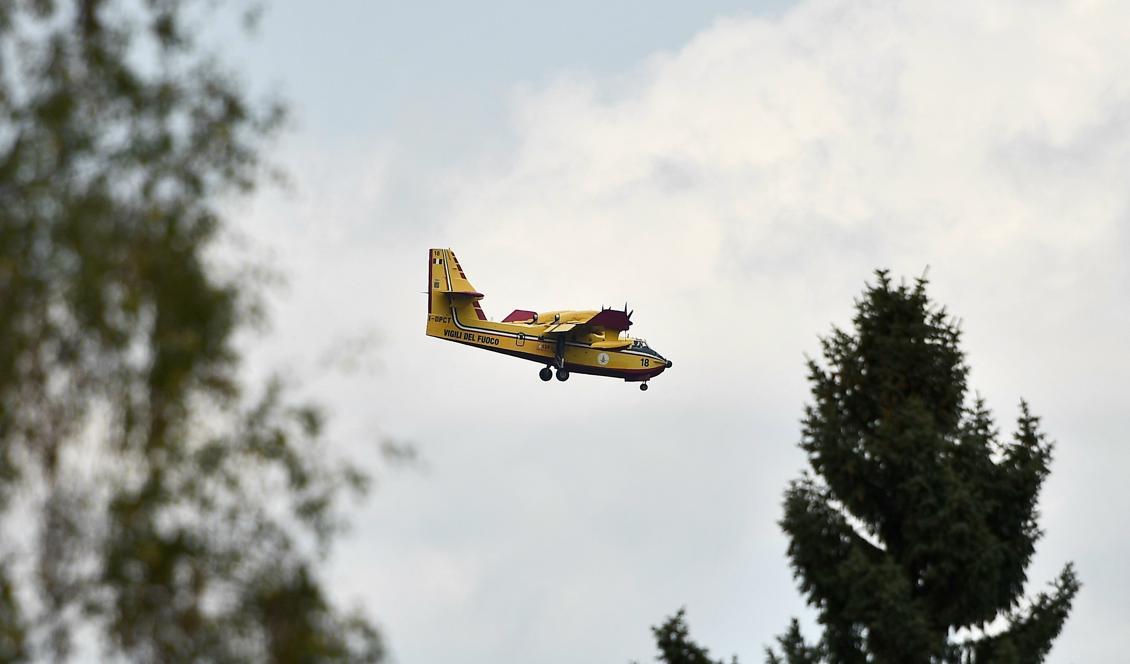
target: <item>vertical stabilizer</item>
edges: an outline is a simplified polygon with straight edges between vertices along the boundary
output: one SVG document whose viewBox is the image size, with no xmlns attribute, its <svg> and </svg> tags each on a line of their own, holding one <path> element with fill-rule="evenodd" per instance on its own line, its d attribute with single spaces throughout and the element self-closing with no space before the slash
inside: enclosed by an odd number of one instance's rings
<svg viewBox="0 0 1130 664">
<path fill-rule="evenodd" d="M 450 249 L 432 248 L 429 253 L 428 316 L 428 334 L 439 337 L 442 333 L 432 334 L 438 330 L 437 325 L 444 325 L 435 319 L 455 316 L 470 321 L 487 319 L 478 302 L 483 296 L 472 286 L 454 254 Z"/>
</svg>

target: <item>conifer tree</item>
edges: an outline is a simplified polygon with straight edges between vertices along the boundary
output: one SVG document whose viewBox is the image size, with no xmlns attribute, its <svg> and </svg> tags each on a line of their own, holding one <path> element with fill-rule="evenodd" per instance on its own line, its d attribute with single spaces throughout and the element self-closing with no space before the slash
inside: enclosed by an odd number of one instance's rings
<svg viewBox="0 0 1130 664">
<path fill-rule="evenodd" d="M 655 638 L 658 652 L 655 661 L 665 664 L 728 664 L 723 660 L 715 660 L 711 658 L 707 649 L 696 644 L 689 636 L 689 630 L 685 618 L 685 608 L 680 608 L 675 615 L 671 616 L 660 626 L 653 626 L 651 630 Z M 733 656 L 729 664 L 738 664 L 737 656 Z"/>
<path fill-rule="evenodd" d="M 895 286 L 882 270 L 858 302 L 851 333 L 838 329 L 822 340 L 823 365 L 809 360 L 812 401 L 806 408 L 801 443 L 812 470 L 791 483 L 785 494 L 782 526 L 791 541 L 787 552 L 801 589 L 817 612 L 824 633 L 815 645 L 806 644 L 795 621 L 768 656 L 770 664 L 944 663 L 1030 663 L 1043 661 L 1064 624 L 1079 584 L 1069 562 L 1050 589 L 1029 601 L 1023 597 L 1027 569 L 1040 534 L 1036 499 L 1049 470 L 1053 446 L 1040 430 L 1038 420 L 1023 401 L 1012 440 L 1002 440 L 982 399 L 969 397 L 958 324 L 927 298 L 925 279 Z M 954 639 L 955 630 L 971 627 L 975 637 Z"/>
</svg>

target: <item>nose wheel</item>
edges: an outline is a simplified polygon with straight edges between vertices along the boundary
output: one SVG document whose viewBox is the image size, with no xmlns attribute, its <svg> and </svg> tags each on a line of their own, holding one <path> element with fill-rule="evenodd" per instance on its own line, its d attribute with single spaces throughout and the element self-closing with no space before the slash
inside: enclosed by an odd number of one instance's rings
<svg viewBox="0 0 1130 664">
<path fill-rule="evenodd" d="M 542 381 L 550 381 L 552 377 L 553 373 L 549 366 L 542 368 L 538 375 Z"/>
<path fill-rule="evenodd" d="M 647 391 L 648 389 L 648 385 L 646 382 L 642 382 L 638 388 L 642 391 Z"/>
</svg>

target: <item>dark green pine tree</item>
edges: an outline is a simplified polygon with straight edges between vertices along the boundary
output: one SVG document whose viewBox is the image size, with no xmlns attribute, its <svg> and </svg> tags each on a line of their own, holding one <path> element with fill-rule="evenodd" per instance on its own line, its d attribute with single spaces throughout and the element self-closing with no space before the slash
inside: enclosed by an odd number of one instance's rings
<svg viewBox="0 0 1130 664">
<path fill-rule="evenodd" d="M 927 298 L 925 279 L 895 286 L 882 270 L 857 305 L 853 333 L 836 329 L 821 342 L 825 365 L 808 362 L 813 401 L 806 409 L 801 443 L 813 470 L 790 484 L 785 496 L 782 527 L 791 539 L 788 552 L 796 578 L 824 629 L 817 644 L 806 644 L 796 623 L 778 640 L 779 654 L 768 650 L 768 662 L 793 664 L 885 662 L 1006 663 L 1028 664 L 1045 659 L 1068 614 L 1079 585 L 1070 562 L 1049 591 L 1028 602 L 1023 596 L 1027 568 L 1041 533 L 1037 525 L 1037 498 L 1051 461 L 1052 447 L 1023 401 L 1012 441 L 1002 441 L 982 400 L 967 397 L 967 372 L 957 323 Z M 963 627 L 985 636 L 959 640 L 953 634 Z"/>
<path fill-rule="evenodd" d="M 689 636 L 689 629 L 685 620 L 685 608 L 680 608 L 675 615 L 671 616 L 660 626 L 651 628 L 656 641 L 656 646 L 659 652 L 655 659 L 664 664 L 726 664 L 725 660 L 715 660 L 710 657 L 707 649 L 696 644 Z M 739 664 L 735 655 L 731 660 L 730 664 Z"/>
</svg>

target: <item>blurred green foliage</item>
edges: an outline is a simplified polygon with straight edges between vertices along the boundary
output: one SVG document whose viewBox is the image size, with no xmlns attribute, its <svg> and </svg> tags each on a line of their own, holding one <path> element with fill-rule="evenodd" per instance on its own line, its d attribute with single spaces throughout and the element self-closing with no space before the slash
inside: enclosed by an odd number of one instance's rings
<svg viewBox="0 0 1130 664">
<path fill-rule="evenodd" d="M 332 461 L 320 438 L 322 419 L 315 408 L 291 403 L 277 382 L 252 391 L 240 386 L 234 334 L 256 318 L 256 282 L 243 275 L 222 273 L 210 260 L 223 225 L 222 204 L 252 191 L 266 173 L 260 151 L 284 118 L 280 105 L 250 102 L 237 81 L 193 37 L 214 6 L 179 0 L 0 0 L 0 525 L 0 661 L 71 658 L 85 648 L 137 661 L 378 661 L 383 651 L 376 632 L 363 616 L 334 609 L 318 580 L 317 566 L 341 523 L 337 507 L 342 490 L 364 490 L 366 477 L 352 466 Z"/>
</svg>

